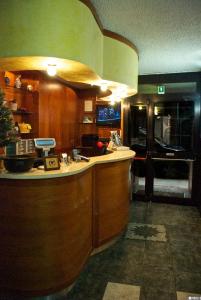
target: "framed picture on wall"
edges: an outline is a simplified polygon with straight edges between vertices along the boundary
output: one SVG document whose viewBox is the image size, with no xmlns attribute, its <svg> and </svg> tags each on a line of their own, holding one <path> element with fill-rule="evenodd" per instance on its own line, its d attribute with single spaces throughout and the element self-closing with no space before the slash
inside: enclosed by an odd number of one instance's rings
<svg viewBox="0 0 201 300">
<path fill-rule="evenodd" d="M 91 100 L 85 100 L 84 103 L 84 112 L 92 112 L 93 110 L 93 101 Z"/>
</svg>

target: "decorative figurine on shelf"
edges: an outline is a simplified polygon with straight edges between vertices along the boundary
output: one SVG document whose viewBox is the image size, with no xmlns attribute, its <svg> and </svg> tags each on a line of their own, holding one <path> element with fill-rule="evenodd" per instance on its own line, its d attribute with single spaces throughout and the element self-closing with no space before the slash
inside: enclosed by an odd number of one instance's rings
<svg viewBox="0 0 201 300">
<path fill-rule="evenodd" d="M 83 119 L 83 123 L 93 123 L 93 118 L 90 116 L 84 116 Z"/>
<path fill-rule="evenodd" d="M 21 123 L 18 123 L 19 129 L 21 134 L 22 133 L 30 133 L 30 132 L 32 128 L 30 124 L 28 123 L 23 123 L 25 122 Z"/>
<path fill-rule="evenodd" d="M 22 85 L 21 80 L 21 75 L 18 75 L 15 81 L 15 87 L 19 89 L 20 89 Z"/>
<path fill-rule="evenodd" d="M 30 84 L 27 85 L 27 90 L 29 91 L 33 91 L 33 86 Z"/>
<path fill-rule="evenodd" d="M 111 135 L 110 139 L 114 144 L 114 145 L 118 147 L 118 146 L 122 146 L 121 140 L 119 135 L 117 131 L 110 131 Z"/>
</svg>

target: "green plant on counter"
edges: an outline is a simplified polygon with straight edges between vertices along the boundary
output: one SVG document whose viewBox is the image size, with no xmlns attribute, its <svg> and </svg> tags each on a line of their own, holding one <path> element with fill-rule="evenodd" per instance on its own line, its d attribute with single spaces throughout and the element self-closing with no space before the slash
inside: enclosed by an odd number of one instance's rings
<svg viewBox="0 0 201 300">
<path fill-rule="evenodd" d="M 0 88 L 0 147 L 3 147 L 7 145 L 11 142 L 16 142 L 18 139 L 17 134 L 14 127 L 14 123 L 13 121 L 12 114 L 11 110 L 4 105 L 5 101 L 4 94 L 2 90 Z"/>
</svg>

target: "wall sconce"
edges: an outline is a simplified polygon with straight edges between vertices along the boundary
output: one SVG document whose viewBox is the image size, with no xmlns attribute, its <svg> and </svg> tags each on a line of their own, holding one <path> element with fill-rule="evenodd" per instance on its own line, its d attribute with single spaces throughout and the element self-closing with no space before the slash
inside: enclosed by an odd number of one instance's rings
<svg viewBox="0 0 201 300">
<path fill-rule="evenodd" d="M 55 65 L 51 64 L 48 64 L 47 68 L 47 72 L 49 76 L 55 76 L 57 72 L 56 65 L 54 64 Z"/>
</svg>

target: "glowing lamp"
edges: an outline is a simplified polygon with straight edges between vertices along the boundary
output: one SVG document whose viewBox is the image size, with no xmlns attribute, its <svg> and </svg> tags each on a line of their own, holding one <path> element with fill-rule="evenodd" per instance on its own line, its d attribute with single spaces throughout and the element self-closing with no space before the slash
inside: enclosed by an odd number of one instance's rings
<svg viewBox="0 0 201 300">
<path fill-rule="evenodd" d="M 108 87 L 107 83 L 102 83 L 100 87 L 101 91 L 105 92 L 105 90 L 106 92 Z"/>
<path fill-rule="evenodd" d="M 55 76 L 57 72 L 56 65 L 50 64 L 48 64 L 47 71 L 48 75 L 51 76 Z"/>
</svg>

